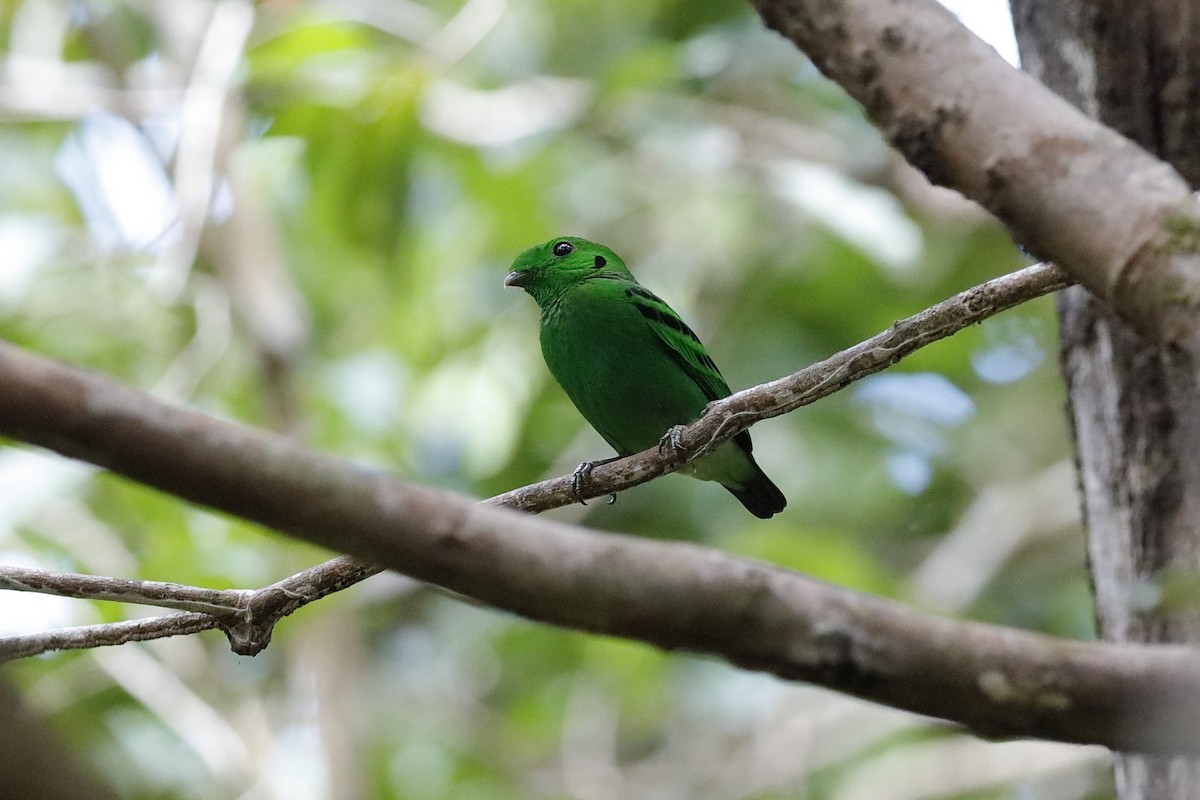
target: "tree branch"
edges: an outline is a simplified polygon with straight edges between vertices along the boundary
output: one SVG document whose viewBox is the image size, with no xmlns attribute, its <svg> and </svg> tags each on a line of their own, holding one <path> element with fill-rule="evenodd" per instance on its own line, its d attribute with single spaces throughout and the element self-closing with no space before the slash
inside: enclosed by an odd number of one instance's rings
<svg viewBox="0 0 1200 800">
<path fill-rule="evenodd" d="M 917 614 L 896 603 L 827 585 L 795 573 L 686 544 L 590 532 L 408 484 L 277 437 L 171 406 L 110 380 L 0 345 L 0 432 L 99 464 L 148 485 L 356 556 L 329 562 L 250 595 L 249 616 L 278 614 L 361 578 L 382 565 L 533 619 L 587 631 L 634 638 L 664 648 L 715 654 L 739 666 L 815 683 L 885 704 L 955 720 L 984 735 L 1025 735 L 1150 752 L 1197 752 L 1193 721 L 1200 712 L 1200 654 L 1190 648 L 1085 643 Z M 775 416 L 883 367 L 920 345 L 1066 282 L 1056 268 L 1039 265 L 962 293 L 821 364 L 721 401 L 684 432 L 685 443 L 721 441 L 758 419 Z M 219 625 L 210 614 L 186 613 L 120 625 L 116 640 L 143 638 L 154 628 Z M 517 496 L 532 506 L 555 504 L 569 479 L 560 478 Z M 593 493 L 637 482 L 616 463 L 596 470 Z M 626 459 L 637 475 L 673 467 L 652 451 Z M 79 639 L 58 631 L 63 646 L 78 646 Z"/>
<path fill-rule="evenodd" d="M 114 601 L 151 605 L 185 611 L 195 611 L 219 616 L 238 609 L 243 605 L 245 592 L 241 590 L 220 590 L 200 588 L 174 583 L 125 579 L 56 572 L 0 565 L 0 589 L 31 592 L 67 597 Z"/>
<path fill-rule="evenodd" d="M 862 378 L 885 369 L 916 350 L 1024 302 L 1071 285 L 1071 280 L 1053 264 L 1040 263 L 980 284 L 902 320 L 877 335 L 784 378 L 750 388 L 710 404 L 702 418 L 683 430 L 680 438 L 686 458 L 680 462 L 658 452 L 656 448 L 595 468 L 581 493 L 585 499 L 603 496 L 641 484 L 695 459 L 759 421 L 788 413 L 836 392 Z M 486 502 L 528 512 L 539 512 L 574 502 L 573 476 L 563 476 L 500 494 Z"/>
<path fill-rule="evenodd" d="M 881 3 L 871 0 L 752 0 L 766 24 L 797 44 L 819 69 L 858 100 L 891 142 L 933 181 L 954 188 L 988 208 L 1032 251 L 1055 262 L 1145 334 L 1200 350 L 1200 207 L 1181 175 L 1128 140 L 1086 116 L 1031 77 L 1011 67 L 934 0 Z"/>
<path fill-rule="evenodd" d="M 50 651 L 93 648 L 195 633 L 220 627 L 221 621 L 210 613 L 196 612 L 183 612 L 175 614 L 104 624 L 70 627 L 24 635 L 4 637 L 0 649 L 0 662 L 37 655 Z"/>
<path fill-rule="evenodd" d="M 274 624 L 297 609 L 381 572 L 383 568 L 363 563 L 347 556 L 340 556 L 257 590 L 217 590 L 170 583 L 52 572 L 20 567 L 0 566 L 0 589 L 35 592 L 60 596 L 159 606 L 189 612 L 126 622 L 82 626 L 32 635 L 0 638 L 0 662 L 56 650 L 85 648 L 180 635 L 220 627 L 230 640 L 231 648 L 240 655 L 256 655 L 269 645 Z M 196 614 L 209 618 L 202 626 Z"/>
</svg>

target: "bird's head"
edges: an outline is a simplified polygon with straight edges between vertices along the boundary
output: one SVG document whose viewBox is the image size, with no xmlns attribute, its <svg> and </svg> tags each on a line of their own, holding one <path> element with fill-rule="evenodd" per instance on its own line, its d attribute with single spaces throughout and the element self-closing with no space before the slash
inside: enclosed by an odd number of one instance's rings
<svg viewBox="0 0 1200 800">
<path fill-rule="evenodd" d="M 519 255 L 512 264 L 512 271 L 504 278 L 504 285 L 523 288 L 541 305 L 559 296 L 569 288 L 585 281 L 600 278 L 634 280 L 625 264 L 613 251 L 602 245 L 577 237 L 561 236 L 530 248 Z"/>
</svg>

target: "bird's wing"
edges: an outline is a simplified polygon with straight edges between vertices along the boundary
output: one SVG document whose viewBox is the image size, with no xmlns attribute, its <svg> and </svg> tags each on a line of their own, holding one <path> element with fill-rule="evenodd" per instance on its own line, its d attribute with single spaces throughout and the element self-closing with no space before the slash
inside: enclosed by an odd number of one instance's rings
<svg viewBox="0 0 1200 800">
<path fill-rule="evenodd" d="M 654 333 L 657 340 L 665 353 L 702 392 L 709 402 L 729 396 L 732 392 L 716 365 L 695 333 L 668 305 L 654 294 L 640 285 L 635 284 L 625 289 L 626 295 Z M 743 431 L 733 438 L 745 453 L 752 452 L 752 444 L 748 432 Z"/>
</svg>

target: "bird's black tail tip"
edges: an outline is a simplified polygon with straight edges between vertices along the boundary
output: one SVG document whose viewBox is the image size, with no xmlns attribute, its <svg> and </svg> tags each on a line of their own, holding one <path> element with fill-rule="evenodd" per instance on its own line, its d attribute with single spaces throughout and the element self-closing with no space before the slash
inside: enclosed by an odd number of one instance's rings
<svg viewBox="0 0 1200 800">
<path fill-rule="evenodd" d="M 763 473 L 759 472 L 755 478 L 739 487 L 724 487 L 733 494 L 745 508 L 760 519 L 767 519 L 780 512 L 786 507 L 787 501 L 780 489 Z"/>
</svg>

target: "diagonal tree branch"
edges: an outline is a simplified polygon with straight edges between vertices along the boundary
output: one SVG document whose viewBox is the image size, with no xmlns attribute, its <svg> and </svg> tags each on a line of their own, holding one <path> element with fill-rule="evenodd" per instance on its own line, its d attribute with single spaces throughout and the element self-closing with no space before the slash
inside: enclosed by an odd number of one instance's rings
<svg viewBox="0 0 1200 800">
<path fill-rule="evenodd" d="M 1200 349 L 1200 207 L 1185 180 L 1169 166 L 1110 129 L 1089 118 L 1028 75 L 1011 67 L 990 47 L 969 32 L 936 0 L 880 3 L 874 0 L 751 0 L 766 24 L 792 41 L 827 75 L 858 100 L 892 143 L 934 182 L 954 188 L 993 211 L 1037 256 L 1054 261 L 1136 327 L 1158 339 Z"/>
<path fill-rule="evenodd" d="M 274 624 L 300 607 L 378 573 L 382 569 L 343 555 L 259 590 L 213 590 L 175 584 L 51 572 L 0 565 L 0 589 L 27 591 L 101 600 L 113 600 L 209 613 L 215 618 L 211 627 L 221 627 L 229 638 L 234 652 L 254 656 L 269 644 Z M 700 431 L 694 438 L 707 444 L 693 449 L 690 460 L 759 419 L 781 414 L 817 400 L 886 367 L 919 348 L 1017 304 L 1065 286 L 1068 280 L 1052 265 L 1038 264 L 977 286 L 895 324 L 886 331 L 778 382 L 792 388 L 759 411 L 711 409 L 710 432 Z M 127 642 L 121 623 L 78 627 L 41 636 L 0 638 L 0 661 L 58 649 L 83 648 Z M 622 468 L 629 459 L 598 468 L 583 493 L 590 498 L 622 490 L 677 468 L 682 463 L 648 450 L 649 466 L 627 470 Z M 564 476 L 495 496 L 486 503 L 535 512 L 574 502 L 572 477 Z M 139 640 L 194 633 L 193 620 L 186 615 L 168 615 L 154 628 L 145 619 L 137 630 Z M 762 386 L 738 394 L 752 397 Z"/>
<path fill-rule="evenodd" d="M 0 432 L 99 464 L 146 484 L 350 554 L 288 579 L 261 597 L 282 609 L 295 608 L 307 590 L 317 597 L 376 569 L 376 563 L 539 621 L 719 656 L 735 664 L 821 685 L 900 708 L 955 720 L 984 735 L 1024 735 L 1158 753 L 1197 752 L 1193 721 L 1200 712 L 1200 654 L 1190 648 L 1073 642 L 1014 630 L 921 615 L 889 601 L 841 589 L 781 569 L 690 545 L 587 531 L 411 485 L 283 439 L 170 406 L 113 381 L 0 345 Z M 684 433 L 685 442 L 717 442 L 758 419 L 776 415 L 892 362 L 917 345 L 1066 282 L 1053 267 L 1037 266 L 965 292 L 816 367 L 741 393 L 719 403 Z M 144 627 L 176 624 L 168 617 L 128 624 L 117 638 L 142 638 Z M 596 472 L 600 492 L 632 478 L 620 471 Z M 660 457 L 652 451 L 628 458 L 638 476 Z M 183 623 L 211 628 L 214 618 L 204 613 Z"/>
<path fill-rule="evenodd" d="M 585 499 L 603 496 L 643 483 L 682 466 L 757 422 L 793 411 L 838 391 L 857 380 L 887 368 L 914 351 L 1019 304 L 1070 285 L 1072 281 L 1053 264 L 1040 263 L 980 284 L 898 322 L 875 336 L 786 377 L 742 391 L 709 405 L 703 417 L 682 431 L 680 439 L 686 458 L 679 462 L 653 449 L 595 468 L 581 493 Z M 573 476 L 563 476 L 507 492 L 491 499 L 487 502 L 533 513 L 574 503 Z"/>
</svg>

